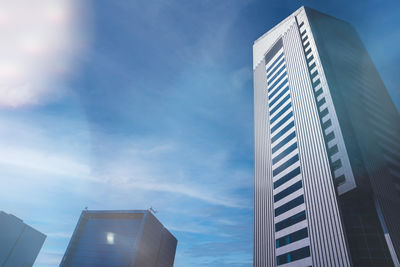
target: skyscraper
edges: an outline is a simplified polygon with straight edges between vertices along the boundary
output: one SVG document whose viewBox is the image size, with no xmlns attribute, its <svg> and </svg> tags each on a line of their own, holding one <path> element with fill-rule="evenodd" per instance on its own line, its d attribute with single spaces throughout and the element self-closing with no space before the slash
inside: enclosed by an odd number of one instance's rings
<svg viewBox="0 0 400 267">
<path fill-rule="evenodd" d="M 34 263 L 46 238 L 45 235 L 26 224 L 20 219 L 10 214 L 0 211 L 0 266 L 5 267 L 32 266 Z"/>
<path fill-rule="evenodd" d="M 114 211 L 92 211 L 84 210 L 81 215 L 61 263 L 60 266 L 76 267 L 89 266 L 107 266 L 154 267 L 171 267 L 173 266 L 177 242 L 176 238 L 160 223 L 150 211 L 144 210 Z"/>
<path fill-rule="evenodd" d="M 346 22 L 305 7 L 302 7 L 254 42 L 253 51 L 255 135 L 255 203 L 254 232 L 254 266 L 399 266 L 400 240 L 400 117 L 372 61 L 353 27 Z"/>
</svg>

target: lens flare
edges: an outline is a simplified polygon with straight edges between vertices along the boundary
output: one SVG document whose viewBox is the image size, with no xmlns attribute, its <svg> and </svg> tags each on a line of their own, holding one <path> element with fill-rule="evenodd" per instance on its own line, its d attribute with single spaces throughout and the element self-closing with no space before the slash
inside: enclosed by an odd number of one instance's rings
<svg viewBox="0 0 400 267">
<path fill-rule="evenodd" d="M 68 0 L 5 0 L 0 2 L 0 36 L 4 37 L 0 43 L 0 107 L 17 107 L 29 105 L 40 104 L 59 93 L 65 86 L 64 84 L 76 68 L 79 56 L 87 49 L 90 33 L 90 10 L 88 1 Z"/>
</svg>

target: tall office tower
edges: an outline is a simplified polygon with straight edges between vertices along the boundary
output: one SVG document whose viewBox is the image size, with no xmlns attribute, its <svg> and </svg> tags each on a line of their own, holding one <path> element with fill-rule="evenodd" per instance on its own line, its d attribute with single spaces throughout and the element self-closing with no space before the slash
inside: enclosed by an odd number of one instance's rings
<svg viewBox="0 0 400 267">
<path fill-rule="evenodd" d="M 20 267 L 31 266 L 33 265 L 42 246 L 46 238 L 45 235 L 26 224 L 20 219 L 10 214 L 0 211 L 0 266 L 5 267 Z"/>
<path fill-rule="evenodd" d="M 144 210 L 114 211 L 92 211 L 84 210 L 81 215 L 61 263 L 60 266 L 71 267 L 109 266 L 134 267 L 172 267 L 174 262 L 177 240 L 156 218 L 150 211 Z"/>
<path fill-rule="evenodd" d="M 302 7 L 257 40 L 253 45 L 255 137 L 255 195 L 254 266 L 363 266 L 399 266 L 400 240 L 400 117 L 376 69 L 355 30 L 348 23 L 308 8 Z"/>
</svg>

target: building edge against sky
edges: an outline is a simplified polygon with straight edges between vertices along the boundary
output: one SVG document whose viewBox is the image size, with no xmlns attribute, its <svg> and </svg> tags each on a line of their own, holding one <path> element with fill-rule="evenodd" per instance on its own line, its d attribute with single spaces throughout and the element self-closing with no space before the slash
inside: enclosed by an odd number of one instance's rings
<svg viewBox="0 0 400 267">
<path fill-rule="evenodd" d="M 27 266 L 32 266 L 34 263 L 41 249 L 47 236 L 26 224 L 20 219 L 13 215 L 0 211 L 0 266 L 4 267 Z"/>
<path fill-rule="evenodd" d="M 257 40 L 253 46 L 255 153 L 254 266 L 399 266 L 398 259 L 400 252 L 400 213 L 395 210 L 400 204 L 400 120 L 399 115 L 381 79 L 355 30 L 348 23 L 303 6 Z"/>
<path fill-rule="evenodd" d="M 173 267 L 177 244 L 177 240 L 157 219 L 149 210 L 107 210 L 103 211 L 91 210 L 83 210 L 60 265 L 61 266 L 96 266 L 101 264 L 101 266 L 121 266 L 144 267 Z"/>
</svg>

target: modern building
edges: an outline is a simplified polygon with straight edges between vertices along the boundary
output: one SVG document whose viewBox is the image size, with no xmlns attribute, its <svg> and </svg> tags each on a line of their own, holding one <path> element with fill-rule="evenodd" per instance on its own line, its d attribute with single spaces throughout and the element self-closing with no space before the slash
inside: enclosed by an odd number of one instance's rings
<svg viewBox="0 0 400 267">
<path fill-rule="evenodd" d="M 26 224 L 20 219 L 10 214 L 0 211 L 0 267 L 27 267 L 33 265 L 42 246 L 47 236 Z"/>
<path fill-rule="evenodd" d="M 372 61 L 354 28 L 346 22 L 306 7 L 302 7 L 255 41 L 253 48 L 255 134 L 255 200 L 254 235 L 254 267 L 272 266 L 363 266 L 399 266 L 400 246 L 400 117 Z"/>
<path fill-rule="evenodd" d="M 107 211 L 94 211 L 84 210 L 81 215 L 61 263 L 60 266 L 77 267 L 101 266 L 124 267 L 172 267 L 174 262 L 177 240 L 156 218 L 149 210 Z"/>
</svg>

